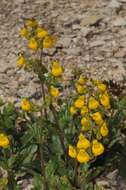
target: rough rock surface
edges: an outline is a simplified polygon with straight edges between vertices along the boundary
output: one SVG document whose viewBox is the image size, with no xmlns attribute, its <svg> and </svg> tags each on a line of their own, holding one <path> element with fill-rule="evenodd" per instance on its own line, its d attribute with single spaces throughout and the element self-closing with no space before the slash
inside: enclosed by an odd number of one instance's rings
<svg viewBox="0 0 126 190">
<path fill-rule="evenodd" d="M 48 0 L 1 0 L 0 3 L 0 84 L 1 82 L 0 91 L 0 95 L 4 97 L 11 97 L 9 98 L 24 96 L 28 96 L 32 97 L 36 92 L 36 84 L 34 84 L 32 76 L 23 72 L 18 70 L 16 67 L 17 53 L 24 49 L 24 44 L 19 35 L 19 28 L 22 26 L 24 18 L 34 17 L 38 20 L 53 33 L 58 36 L 59 39 L 56 46 L 61 50 L 52 57 L 59 58 L 65 66 L 68 76 L 72 67 L 80 67 L 88 75 L 102 79 L 108 80 L 111 79 L 117 81 L 125 81 L 126 77 L 126 0 L 60 0 L 59 1 L 53 0 L 52 1 Z"/>
</svg>

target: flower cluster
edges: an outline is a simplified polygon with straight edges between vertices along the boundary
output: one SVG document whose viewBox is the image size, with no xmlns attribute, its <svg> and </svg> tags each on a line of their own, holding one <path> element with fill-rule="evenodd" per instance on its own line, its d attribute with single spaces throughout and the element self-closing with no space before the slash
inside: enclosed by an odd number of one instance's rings
<svg viewBox="0 0 126 190">
<path fill-rule="evenodd" d="M 104 146 L 102 141 L 107 137 L 109 133 L 109 129 L 108 124 L 106 120 L 106 112 L 110 110 L 111 106 L 110 105 L 110 96 L 108 92 L 106 84 L 102 83 L 101 81 L 91 80 L 86 79 L 85 77 L 81 75 L 75 84 L 76 91 L 75 93 L 74 100 L 69 109 L 70 113 L 74 120 L 75 119 L 79 119 L 80 123 L 79 124 L 79 135 L 78 139 L 79 139 L 75 147 L 69 144 L 69 148 L 68 152 L 69 156 L 78 160 L 78 162 L 82 163 L 86 163 L 91 160 L 100 155 L 103 154 L 104 150 Z"/>
<path fill-rule="evenodd" d="M 51 97 L 56 98 L 60 96 L 60 90 L 58 86 L 57 88 L 57 79 L 61 78 L 63 72 L 63 68 L 60 63 L 59 60 L 53 60 L 51 63 L 50 69 L 48 72 L 48 67 L 42 63 L 42 55 L 45 49 L 50 48 L 51 48 L 55 45 L 56 39 L 56 37 L 52 35 L 49 34 L 48 30 L 38 24 L 38 22 L 34 19 L 27 19 L 25 23 L 23 28 L 21 28 L 20 33 L 21 36 L 27 40 L 27 47 L 32 50 L 38 55 L 40 52 L 40 61 L 39 59 L 40 65 L 36 65 L 39 63 L 32 59 L 27 58 L 27 57 L 24 53 L 20 53 L 17 61 L 17 65 L 22 68 L 22 67 L 27 68 L 36 68 L 39 70 L 39 74 L 41 75 L 41 69 L 45 69 L 47 70 L 46 75 L 49 79 L 50 77 L 50 82 L 46 84 L 48 88 L 48 91 Z M 21 107 L 24 111 L 28 112 L 31 110 L 31 106 L 28 100 L 27 99 L 23 99 L 21 103 Z M 43 68 L 40 67 L 43 66 Z"/>
<path fill-rule="evenodd" d="M 39 50 L 51 48 L 55 45 L 56 39 L 56 37 L 49 34 L 49 32 L 43 27 L 41 27 L 35 19 L 30 19 L 26 20 L 26 21 L 24 25 L 24 27 L 22 27 L 20 31 L 20 35 L 24 38 L 27 39 L 27 47 L 32 50 L 34 51 L 38 51 Z M 17 63 L 19 67 L 25 66 L 25 65 L 27 62 L 25 55 L 22 52 L 19 56 Z"/>
</svg>

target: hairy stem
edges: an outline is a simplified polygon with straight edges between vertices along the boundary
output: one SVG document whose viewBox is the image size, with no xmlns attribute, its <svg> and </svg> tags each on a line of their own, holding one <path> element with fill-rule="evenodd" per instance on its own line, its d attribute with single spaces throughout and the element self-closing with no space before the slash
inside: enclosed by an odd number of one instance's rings
<svg viewBox="0 0 126 190">
<path fill-rule="evenodd" d="M 48 181 L 47 181 L 45 168 L 44 155 L 43 144 L 39 144 L 38 149 L 40 150 L 38 150 L 40 157 L 41 171 L 41 175 L 43 176 L 44 182 L 44 190 L 49 190 L 49 188 Z M 41 87 L 41 91 L 43 102 L 45 102 L 45 95 L 44 84 L 40 79 Z M 41 117 L 43 117 L 43 109 L 44 111 L 44 116 L 47 120 L 47 112 L 46 108 L 42 108 L 41 111 Z M 41 65 L 40 66 L 42 65 L 42 57 L 43 53 L 41 49 L 40 57 L 40 61 Z"/>
<path fill-rule="evenodd" d="M 59 137 L 62 148 L 65 155 L 67 155 L 66 146 L 65 148 L 64 139 L 64 135 L 62 134 L 64 134 L 61 128 L 60 127 L 59 122 L 57 118 L 57 113 L 53 105 L 51 103 L 50 108 L 53 114 L 56 124 L 57 129 L 57 133 Z"/>
<path fill-rule="evenodd" d="M 43 145 L 39 145 L 39 152 L 40 156 L 41 170 L 41 175 L 43 176 L 44 180 L 44 190 L 48 190 L 49 189 L 48 184 L 46 177 L 45 169 L 44 158 L 43 149 Z"/>
<path fill-rule="evenodd" d="M 74 176 L 73 181 L 73 182 L 76 187 L 78 186 L 78 165 L 79 167 L 77 160 L 75 160 Z"/>
</svg>

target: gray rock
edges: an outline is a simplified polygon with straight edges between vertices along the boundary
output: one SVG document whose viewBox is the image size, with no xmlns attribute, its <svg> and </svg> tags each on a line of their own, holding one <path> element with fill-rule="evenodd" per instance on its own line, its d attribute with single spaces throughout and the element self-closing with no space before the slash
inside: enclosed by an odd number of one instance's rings
<svg viewBox="0 0 126 190">
<path fill-rule="evenodd" d="M 109 4 L 107 5 L 111 8 L 120 8 L 121 4 L 121 2 L 120 4 L 118 0 L 111 0 Z"/>
<path fill-rule="evenodd" d="M 112 23 L 113 26 L 125 26 L 126 24 L 126 17 L 117 17 Z"/>
</svg>

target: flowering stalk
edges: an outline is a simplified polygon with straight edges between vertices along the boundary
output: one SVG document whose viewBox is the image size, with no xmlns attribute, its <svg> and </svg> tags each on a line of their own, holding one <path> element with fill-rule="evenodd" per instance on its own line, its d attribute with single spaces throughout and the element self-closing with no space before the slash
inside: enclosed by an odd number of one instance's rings
<svg viewBox="0 0 126 190">
<path fill-rule="evenodd" d="M 44 190 L 48 190 L 49 188 L 49 187 L 46 176 L 45 168 L 44 157 L 43 144 L 39 144 L 39 153 L 40 157 L 41 169 L 41 173 L 44 179 Z M 43 100 L 45 103 L 45 98 L 44 83 L 41 81 L 40 80 L 41 84 L 41 88 L 42 92 L 41 90 Z M 44 115 L 46 118 L 47 120 L 47 111 L 45 107 L 44 109 Z M 41 65 L 42 63 L 42 51 L 41 49 L 40 60 Z M 43 117 L 43 108 L 41 111 L 41 117 Z"/>
<path fill-rule="evenodd" d="M 41 88 L 43 100 L 44 103 L 45 101 L 45 94 L 44 83 L 41 81 L 40 80 L 41 84 Z M 40 59 L 40 65 L 41 63 L 40 67 L 42 65 L 42 61 L 43 51 L 41 48 Z M 44 109 L 44 114 L 47 120 L 47 111 L 45 107 Z"/>
<path fill-rule="evenodd" d="M 40 156 L 41 170 L 41 175 L 43 176 L 44 180 L 44 190 L 48 190 L 49 189 L 47 180 L 45 170 L 44 158 L 43 151 L 43 145 L 41 144 L 39 144 L 39 152 Z"/>
<path fill-rule="evenodd" d="M 75 160 L 74 174 L 73 183 L 77 188 L 78 186 L 78 167 L 79 165 L 77 160 Z"/>
<path fill-rule="evenodd" d="M 67 152 L 64 142 L 64 138 L 62 129 L 60 127 L 59 122 L 57 118 L 57 113 L 53 105 L 51 103 L 50 108 L 53 114 L 56 124 L 56 127 L 58 128 L 56 128 L 58 136 L 59 136 L 60 142 L 64 153 L 67 157 Z"/>
</svg>

